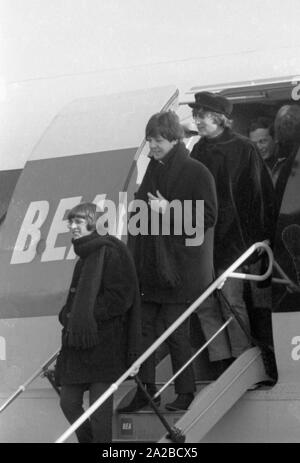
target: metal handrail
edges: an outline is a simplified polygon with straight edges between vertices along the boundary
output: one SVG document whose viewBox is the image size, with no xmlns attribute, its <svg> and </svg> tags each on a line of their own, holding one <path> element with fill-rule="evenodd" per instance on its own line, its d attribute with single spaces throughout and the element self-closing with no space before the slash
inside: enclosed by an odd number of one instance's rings
<svg viewBox="0 0 300 463">
<path fill-rule="evenodd" d="M 181 316 L 155 341 L 131 366 L 118 380 L 114 383 L 69 427 L 54 443 L 62 443 L 87 419 L 91 416 L 93 412 L 99 408 L 118 388 L 128 377 L 134 375 L 136 371 L 140 366 L 183 322 L 217 289 L 222 287 L 227 278 L 236 277 L 233 273 L 236 269 L 240 267 L 242 263 L 246 261 L 257 249 L 262 248 L 267 252 L 270 262 L 268 269 L 264 275 L 259 276 L 259 280 L 263 280 L 267 278 L 271 275 L 273 264 L 273 254 L 271 249 L 266 242 L 259 242 L 254 244 L 246 251 L 221 275 L 209 286 L 199 298 L 195 300 Z"/>
<path fill-rule="evenodd" d="M 232 272 L 228 275 L 229 278 L 248 279 L 246 280 L 257 281 L 262 281 L 268 278 L 272 273 L 273 266 L 274 264 L 274 260 L 273 253 L 267 242 L 262 242 L 263 246 L 260 246 L 264 248 L 268 255 L 269 259 L 269 263 L 268 268 L 264 274 L 262 275 L 255 275 L 246 273 Z"/>
<path fill-rule="evenodd" d="M 274 266 L 282 278 L 272 278 L 272 282 L 279 284 L 284 284 L 289 287 L 292 292 L 300 292 L 300 286 L 298 285 L 293 281 L 290 278 L 284 271 L 279 264 L 275 261 L 274 262 Z"/>
<path fill-rule="evenodd" d="M 36 370 L 33 374 L 24 384 L 19 386 L 17 390 L 1 405 L 0 409 L 0 413 L 11 403 L 22 393 L 25 391 L 27 386 L 31 383 L 46 370 L 51 363 L 56 359 L 59 353 L 60 349 L 55 352 L 55 353 L 51 355 L 45 363 Z"/>
<path fill-rule="evenodd" d="M 153 397 L 153 399 L 154 399 L 161 395 L 162 392 L 171 384 L 173 380 L 177 378 L 200 354 L 221 332 L 231 323 L 234 317 L 230 316 L 228 320 L 212 335 L 210 339 L 203 344 L 195 353 L 177 372 L 158 390 Z"/>
</svg>

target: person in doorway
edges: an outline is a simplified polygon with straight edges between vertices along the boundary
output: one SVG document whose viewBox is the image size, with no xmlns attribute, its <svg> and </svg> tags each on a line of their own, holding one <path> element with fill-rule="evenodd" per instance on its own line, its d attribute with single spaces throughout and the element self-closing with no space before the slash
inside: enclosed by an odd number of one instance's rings
<svg viewBox="0 0 300 463">
<path fill-rule="evenodd" d="M 68 213 L 68 221 L 75 253 L 79 258 L 75 267 L 67 300 L 59 315 L 59 320 L 63 326 L 62 335 L 62 346 L 56 364 L 56 381 L 61 386 L 60 405 L 68 421 L 73 424 L 83 413 L 83 397 L 85 390 L 89 391 L 90 404 L 97 400 L 108 388 L 138 356 L 141 330 L 138 283 L 133 259 L 126 245 L 113 236 L 100 236 L 96 229 L 97 216 L 96 205 L 91 203 L 81 203 Z M 77 429 L 76 433 L 79 443 L 100 443 L 112 441 L 112 423 L 113 401 L 112 396 L 102 405 Z"/>
<path fill-rule="evenodd" d="M 282 198 L 288 179 L 291 174 L 291 169 L 296 156 L 300 147 L 300 106 L 296 103 L 291 105 L 285 105 L 280 108 L 279 109 L 276 115 L 274 123 L 275 133 L 275 138 L 278 144 L 278 148 L 279 156 L 282 161 L 277 173 L 277 180 L 275 188 L 276 204 L 276 210 L 278 214 L 281 204 Z"/>
<path fill-rule="evenodd" d="M 280 172 L 286 160 L 286 153 L 282 153 L 282 148 L 280 142 L 275 140 L 274 129 L 272 122 L 267 118 L 261 117 L 256 120 L 252 122 L 249 128 L 249 139 L 255 143 L 257 148 L 263 159 L 272 179 L 273 184 L 276 189 L 276 183 Z"/>
<path fill-rule="evenodd" d="M 150 162 L 140 187 L 136 194 L 136 199 L 142 201 L 147 205 L 149 233 L 130 235 L 128 244 L 134 255 L 140 286 L 142 303 L 142 321 L 143 349 L 146 350 L 162 332 L 166 330 L 213 281 L 213 236 L 217 215 L 217 205 L 214 179 L 206 167 L 189 158 L 187 149 L 181 140 L 184 134 L 177 115 L 173 111 L 154 114 L 146 125 L 146 136 L 150 149 Z M 185 320 L 170 336 L 166 341 L 169 348 L 174 374 L 191 358 L 189 320 Z M 165 406 L 169 410 L 186 410 L 193 400 L 195 388 L 193 368 L 189 365 L 175 380 L 176 399 Z M 205 305 L 199 307 L 198 312 L 204 334 L 207 340 L 221 327 L 223 321 L 220 309 L 213 295 Z M 210 360 L 216 365 L 230 357 L 230 351 L 226 332 L 222 332 L 209 346 Z M 155 359 L 153 354 L 140 368 L 140 377 L 152 397 L 155 393 Z M 130 404 L 118 411 L 123 412 L 134 412 L 147 404 L 147 400 L 139 388 Z M 170 215 L 173 200 L 180 204 L 181 213 Z M 157 233 L 151 233 L 153 223 L 157 217 L 160 225 Z M 199 214 L 197 201 L 204 202 L 204 215 Z M 195 240 L 203 225 L 204 239 Z M 190 212 L 183 214 L 187 201 L 191 206 Z M 168 234 L 163 232 L 163 223 L 170 225 Z M 187 226 L 193 226 L 193 234 L 187 235 Z M 189 219 L 189 223 L 184 223 L 183 216 Z M 193 243 L 189 243 L 188 237 Z"/>
<path fill-rule="evenodd" d="M 249 138 L 256 146 L 261 156 L 267 165 L 268 165 L 271 169 L 275 161 L 274 150 L 275 141 L 274 140 L 274 130 L 272 122 L 269 118 L 265 117 L 259 117 L 255 120 L 251 121 L 250 125 L 248 130 Z"/>
<path fill-rule="evenodd" d="M 275 151 L 274 130 L 273 125 L 271 120 L 265 117 L 259 117 L 251 122 L 248 130 L 249 138 L 256 146 L 261 156 L 269 170 L 272 174 L 272 169 L 275 164 L 276 160 Z"/>
<path fill-rule="evenodd" d="M 192 158 L 201 162 L 208 168 L 214 177 L 216 184 L 219 208 L 215 234 L 214 262 L 217 274 L 221 274 L 255 242 L 271 239 L 273 228 L 273 188 L 271 180 L 261 157 L 250 140 L 234 132 L 231 128 L 231 115 L 233 107 L 230 101 L 221 95 L 208 92 L 200 92 L 195 94 L 195 101 L 189 105 L 192 109 L 194 119 L 201 137 L 194 147 L 191 153 Z M 232 355 L 235 359 L 251 346 L 249 319 L 244 298 L 244 282 L 239 279 L 232 278 L 227 280 L 221 291 L 227 303 L 222 305 L 226 319 L 230 314 L 228 304 L 232 307 L 240 323 L 236 320 L 230 323 L 228 329 L 231 345 Z M 244 271 L 241 267 L 238 271 Z"/>
</svg>

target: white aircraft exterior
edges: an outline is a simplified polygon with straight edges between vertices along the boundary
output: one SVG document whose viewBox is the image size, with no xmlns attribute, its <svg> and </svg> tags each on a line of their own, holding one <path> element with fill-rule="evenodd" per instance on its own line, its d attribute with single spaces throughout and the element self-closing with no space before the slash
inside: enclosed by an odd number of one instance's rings
<svg viewBox="0 0 300 463">
<path fill-rule="evenodd" d="M 284 47 L 276 37 L 272 46 L 253 45 L 253 37 L 243 38 L 241 47 L 207 53 L 202 33 L 198 32 L 202 40 L 191 42 L 185 59 L 181 36 L 173 45 L 181 55 L 176 59 L 141 60 L 147 53 L 146 47 L 141 55 L 139 40 L 145 35 L 141 33 L 136 40 L 136 63 L 134 59 L 133 39 L 127 44 L 131 50 L 129 64 L 112 62 L 105 68 L 97 53 L 101 37 L 101 8 L 93 1 L 89 2 L 90 12 L 83 9 L 83 1 L 66 2 L 65 9 L 60 10 L 57 1 L 42 10 L 30 1 L 23 24 L 17 1 L 0 3 L 2 18 L 3 53 L 3 71 L 0 83 L 0 394 L 0 404 L 41 365 L 60 345 L 60 330 L 57 314 L 64 302 L 74 263 L 75 256 L 71 247 L 65 217 L 67 210 L 82 200 L 100 203 L 110 198 L 120 205 L 118 231 L 122 235 L 126 218 L 125 191 L 129 201 L 144 173 L 147 163 L 144 129 L 150 115 L 165 108 L 177 111 L 183 123 L 191 120 L 191 112 L 187 104 L 198 90 L 221 92 L 233 100 L 243 132 L 248 121 L 246 104 L 264 102 L 269 98 L 277 103 L 300 101 L 300 39 L 283 41 Z M 279 377 L 278 383 L 272 390 L 247 392 L 241 400 L 241 392 L 232 393 L 232 408 L 228 411 L 225 406 L 223 417 L 201 437 L 202 441 L 298 441 L 300 412 L 298 404 L 300 325 L 299 313 L 293 308 L 293 312 L 273 314 L 274 341 Z M 53 442 L 68 426 L 59 408 L 57 397 L 45 378 L 38 378 L 31 387 L 2 413 L 0 427 L 1 440 L 7 442 Z M 75 48 L 71 47 L 73 60 L 68 60 L 66 45 L 58 43 L 57 35 L 64 24 L 67 43 L 75 39 Z M 250 387 L 255 378 L 265 379 L 259 363 L 250 358 L 255 370 L 242 386 Z M 121 55 L 113 40 L 117 26 L 114 22 L 110 55 Z M 120 20 L 120 14 L 106 3 L 105 19 L 110 14 Z M 198 442 L 199 430 L 191 434 L 191 442 Z M 158 30 L 165 38 L 169 30 L 166 25 Z M 291 1 L 295 17 L 299 11 L 298 3 Z M 276 422 L 280 416 L 285 421 L 285 431 Z M 295 31 L 295 23 L 285 28 L 287 34 Z M 188 27 L 196 29 L 197 21 L 193 17 Z M 79 27 L 80 12 L 83 16 L 84 29 Z M 211 52 L 212 32 L 206 46 Z M 107 37 L 100 49 L 110 47 Z M 80 49 L 81 62 L 75 51 L 76 43 Z M 116 421 L 116 435 L 125 438 L 119 429 Z M 29 30 L 31 24 L 37 24 L 32 34 Z M 70 18 L 60 15 L 71 11 Z M 224 12 L 219 1 L 217 11 Z M 14 37 L 12 29 L 14 19 L 16 25 Z M 23 69 L 17 64 L 18 58 L 24 65 Z M 49 61 L 47 61 L 47 44 L 49 48 Z M 126 32 L 121 28 L 123 41 Z M 194 29 L 193 38 L 198 36 Z M 53 43 L 57 52 L 55 57 Z"/>
</svg>

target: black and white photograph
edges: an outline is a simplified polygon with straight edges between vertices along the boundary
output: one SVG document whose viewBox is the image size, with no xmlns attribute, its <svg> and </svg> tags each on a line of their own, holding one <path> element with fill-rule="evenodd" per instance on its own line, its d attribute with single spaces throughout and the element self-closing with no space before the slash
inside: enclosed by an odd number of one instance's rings
<svg viewBox="0 0 300 463">
<path fill-rule="evenodd" d="M 41 0 L 0 0 L 0 444 L 96 443 L 97 460 L 141 461 L 148 458 L 200 458 L 203 444 L 245 444 L 300 443 L 300 0 Z"/>
</svg>

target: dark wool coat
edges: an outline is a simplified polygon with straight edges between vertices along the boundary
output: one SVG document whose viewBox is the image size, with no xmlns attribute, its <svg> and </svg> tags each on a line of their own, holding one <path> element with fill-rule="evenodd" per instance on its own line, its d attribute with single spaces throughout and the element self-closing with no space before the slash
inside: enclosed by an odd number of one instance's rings
<svg viewBox="0 0 300 463">
<path fill-rule="evenodd" d="M 113 382 L 124 372 L 127 366 L 135 360 L 140 353 L 141 326 L 140 317 L 140 304 L 137 278 L 132 257 L 125 244 L 113 237 L 108 236 L 104 237 L 99 236 L 94 231 L 95 244 L 92 253 L 99 253 L 104 244 L 105 250 L 101 281 L 96 299 L 94 303 L 94 318 L 96 322 L 99 341 L 94 347 L 86 348 L 79 348 L 67 346 L 65 340 L 71 311 L 77 289 L 71 285 L 66 304 L 62 309 L 59 315 L 59 319 L 63 326 L 61 351 L 57 361 L 56 374 L 57 383 L 62 385 L 69 384 L 104 382 Z M 78 260 L 73 273 L 72 283 L 80 280 L 85 259 L 89 258 L 91 254 Z M 86 307 L 83 302 L 81 309 L 84 313 Z M 89 239 L 90 235 L 75 241 Z M 92 280 L 96 275 L 91 275 Z"/>
<path fill-rule="evenodd" d="M 184 200 L 192 200 L 193 207 L 188 215 L 191 224 L 196 225 L 196 200 L 204 200 L 204 227 L 205 233 L 204 242 L 197 246 L 187 246 L 185 240 L 190 237 L 185 234 L 184 229 L 180 235 L 175 235 L 173 229 L 170 236 L 162 236 L 161 228 L 158 236 L 144 235 L 130 236 L 128 243 L 134 255 L 143 301 L 182 303 L 193 302 L 213 280 L 213 231 L 217 216 L 217 205 L 215 184 L 212 176 L 206 167 L 196 161 L 189 158 L 187 149 L 183 143 L 178 143 L 161 162 L 151 159 L 141 185 L 136 195 L 136 199 L 148 201 L 147 193 L 150 192 L 157 197 L 157 190 L 170 202 L 176 199 L 183 205 Z M 149 231 L 151 226 L 151 213 L 148 205 Z"/>
<path fill-rule="evenodd" d="M 284 143 L 282 142 L 279 146 L 279 150 L 278 157 L 282 159 L 282 163 L 279 173 L 275 188 L 276 206 L 276 219 L 277 219 L 280 209 L 283 196 L 289 176 L 290 176 L 292 167 L 293 165 L 299 149 L 300 149 L 300 145 L 299 141 L 288 141 Z"/>
<path fill-rule="evenodd" d="M 221 135 L 212 139 L 204 137 L 195 144 L 190 156 L 202 163 L 211 171 L 215 179 L 219 204 L 218 219 L 215 231 L 215 248 L 214 252 L 216 268 L 224 269 L 232 263 L 255 242 L 273 238 L 274 224 L 274 192 L 272 182 L 262 159 L 251 142 L 247 138 L 233 132 L 229 129 L 225 129 Z"/>
</svg>

